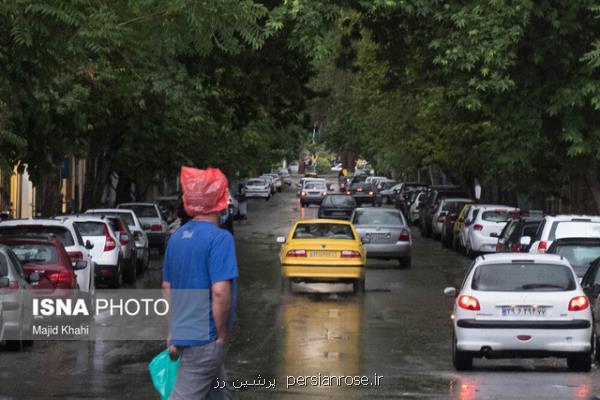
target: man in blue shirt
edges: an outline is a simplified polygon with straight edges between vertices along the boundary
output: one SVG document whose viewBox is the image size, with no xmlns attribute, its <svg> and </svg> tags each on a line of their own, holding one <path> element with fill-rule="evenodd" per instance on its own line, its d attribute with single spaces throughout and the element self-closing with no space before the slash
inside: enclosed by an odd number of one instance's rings
<svg viewBox="0 0 600 400">
<path fill-rule="evenodd" d="M 234 317 L 238 271 L 233 237 L 229 232 L 219 227 L 219 213 L 227 204 L 228 192 L 214 194 L 215 188 L 227 187 L 227 180 L 221 172 L 195 170 L 191 172 L 211 172 L 211 180 L 196 179 L 186 201 L 186 186 L 182 178 L 185 210 L 194 217 L 174 233 L 169 241 L 164 261 L 163 276 L 163 288 L 171 300 L 169 352 L 180 356 L 181 362 L 175 385 L 171 394 L 170 399 L 230 399 L 232 394 L 221 382 L 226 382 L 224 363 L 225 346 L 229 339 Z M 196 208 L 195 202 L 205 202 Z M 210 191 L 207 197 L 203 191 Z"/>
</svg>

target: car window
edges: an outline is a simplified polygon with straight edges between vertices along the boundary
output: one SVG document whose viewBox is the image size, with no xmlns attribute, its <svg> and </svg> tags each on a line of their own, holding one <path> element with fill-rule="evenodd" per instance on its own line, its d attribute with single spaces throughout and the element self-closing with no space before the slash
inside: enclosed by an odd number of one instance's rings
<svg viewBox="0 0 600 400">
<path fill-rule="evenodd" d="M 472 283 L 472 289 L 480 291 L 505 291 L 509 292 L 550 291 L 565 291 L 574 290 L 576 286 L 571 270 L 567 267 L 562 265 L 543 264 L 533 263 L 513 263 L 509 264 L 496 264 L 479 266 L 474 273 Z"/>
<path fill-rule="evenodd" d="M 552 226 L 548 240 L 552 241 L 560 238 L 579 237 L 600 237 L 600 222 L 578 221 L 556 221 Z"/>
<path fill-rule="evenodd" d="M 354 215 L 353 222 L 356 225 L 405 225 L 401 215 L 398 211 L 393 210 L 379 209 L 368 209 L 366 210 L 360 210 L 356 211 Z"/>
<path fill-rule="evenodd" d="M 514 231 L 517 224 L 518 223 L 514 220 L 505 225 L 499 236 L 499 238 L 507 240 L 511 236 Z"/>
<path fill-rule="evenodd" d="M 77 228 L 82 236 L 102 236 L 102 237 L 106 236 L 105 229 L 105 224 L 100 222 L 85 222 L 80 221 L 73 223 Z"/>
<path fill-rule="evenodd" d="M 88 214 L 93 215 L 105 216 L 108 215 L 116 215 L 124 220 L 126 224 L 132 226 L 136 225 L 133 217 L 131 213 L 127 212 L 112 212 L 108 213 L 96 212 L 91 212 Z"/>
<path fill-rule="evenodd" d="M 600 256 L 600 246 L 596 245 L 591 245 L 587 246 L 583 245 L 569 244 L 560 245 L 556 246 L 555 253 L 566 258 L 574 269 L 578 276 L 583 276 L 590 264 Z"/>
<path fill-rule="evenodd" d="M 4 277 L 8 275 L 8 261 L 6 257 L 3 253 L 0 253 L 0 277 Z"/>
<path fill-rule="evenodd" d="M 539 226 L 536 232 L 535 237 L 533 240 L 533 241 L 537 241 L 541 240 L 542 235 L 546 224 L 546 220 L 544 219 Z"/>
<path fill-rule="evenodd" d="M 247 186 L 265 186 L 265 181 L 261 180 L 260 180 L 254 179 L 256 180 L 250 180 L 247 182 Z"/>
<path fill-rule="evenodd" d="M 356 203 L 354 199 L 350 196 L 338 195 L 329 195 L 324 198 L 322 205 L 328 206 L 341 207 L 356 207 Z"/>
<path fill-rule="evenodd" d="M 318 223 L 300 223 L 294 231 L 293 238 L 296 239 L 335 239 L 354 240 L 355 237 L 350 226 L 346 224 Z"/>
<path fill-rule="evenodd" d="M 11 245 L 11 249 L 22 264 L 32 263 L 41 264 L 53 264 L 58 262 L 58 255 L 55 246 L 43 244 L 18 244 L 16 245 Z"/>
<path fill-rule="evenodd" d="M 152 205 L 123 205 L 120 207 L 132 210 L 140 218 L 156 218 L 160 217 L 157 212 L 156 208 Z"/>
<path fill-rule="evenodd" d="M 538 224 L 529 224 L 524 226 L 522 232 L 521 236 L 524 237 L 528 236 L 533 238 L 536 234 L 538 228 Z"/>
<path fill-rule="evenodd" d="M 307 190 L 317 190 L 321 191 L 326 190 L 326 185 L 320 182 L 308 182 L 304 184 L 304 189 Z"/>
<path fill-rule="evenodd" d="M 491 211 L 483 211 L 481 217 L 483 221 L 494 222 L 506 222 L 508 219 L 509 215 L 508 211 L 498 210 L 495 210 Z"/>
<path fill-rule="evenodd" d="M 595 278 L 593 282 L 593 284 L 597 284 L 600 285 L 600 268 L 596 268 L 595 273 Z"/>
<path fill-rule="evenodd" d="M 25 279 L 25 273 L 21 264 L 21 263 L 16 255 L 9 249 L 7 252 L 8 256 L 10 259 L 18 275 L 23 279 Z"/>
<path fill-rule="evenodd" d="M 0 226 L 0 237 L 8 238 L 11 237 L 21 237 L 45 235 L 53 235 L 60 240 L 62 244 L 66 247 L 75 245 L 74 239 L 69 229 L 61 226 L 27 225 L 20 226 Z"/>
</svg>

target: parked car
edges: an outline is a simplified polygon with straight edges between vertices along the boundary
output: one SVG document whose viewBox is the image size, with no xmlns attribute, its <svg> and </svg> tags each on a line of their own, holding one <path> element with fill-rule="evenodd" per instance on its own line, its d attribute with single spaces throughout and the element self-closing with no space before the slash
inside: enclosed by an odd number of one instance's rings
<svg viewBox="0 0 600 400">
<path fill-rule="evenodd" d="M 469 270 L 460 289 L 450 287 L 443 290 L 446 296 L 456 298 L 453 309 L 452 361 L 457 370 L 472 370 L 472 359 L 478 357 L 498 358 L 525 357 L 566 357 L 569 369 L 576 371 L 590 371 L 592 356 L 593 321 L 589 302 L 577 280 L 573 270 L 565 258 L 553 255 L 544 255 L 501 253 L 477 258 Z"/>
<path fill-rule="evenodd" d="M 121 253 L 121 257 L 124 264 L 128 265 L 127 269 L 132 268 L 136 269 L 137 271 L 141 271 L 137 264 L 137 248 L 135 243 L 134 236 L 131 232 L 126 222 L 119 216 L 105 216 L 100 218 L 104 219 L 109 224 L 113 231 L 115 233 L 120 244 Z"/>
<path fill-rule="evenodd" d="M 409 210 L 413 204 L 417 197 L 420 192 L 428 191 L 428 185 L 420 183 L 412 182 L 407 183 L 402 183 L 400 188 L 396 196 L 395 204 L 395 208 L 399 209 L 410 221 L 410 222 L 414 222 L 418 221 L 418 216 L 415 218 L 409 216 Z"/>
<path fill-rule="evenodd" d="M 511 252 L 516 253 L 529 251 L 529 246 L 521 244 L 521 237 L 533 237 L 535 234 L 542 220 L 542 217 L 515 216 L 510 218 L 508 222 L 500 234 L 498 240 L 496 247 L 496 252 Z"/>
<path fill-rule="evenodd" d="M 273 187 L 274 187 L 276 192 L 282 192 L 284 184 L 283 181 L 278 174 L 263 174 L 261 177 L 271 178 L 273 183 Z"/>
<path fill-rule="evenodd" d="M 474 206 L 474 204 L 466 204 L 459 213 L 453 226 L 452 249 L 462 252 L 464 248 L 463 244 L 464 242 L 463 237 L 466 229 L 465 222 L 471 213 Z"/>
<path fill-rule="evenodd" d="M 465 239 L 465 254 L 469 257 L 473 257 L 477 254 L 482 253 L 492 253 L 496 251 L 496 247 L 499 235 L 506 224 L 508 220 L 510 213 L 519 210 L 513 207 L 497 205 L 477 205 L 473 207 L 477 212 L 473 214 L 472 219 L 465 221 L 466 232 Z"/>
<path fill-rule="evenodd" d="M 37 283 L 40 276 L 36 273 L 29 274 L 29 279 L 18 258 L 8 246 L 0 244 L 0 288 L 2 291 L 0 298 L 0 341 L 3 341 L 10 350 L 21 350 L 24 345 L 32 345 L 33 341 L 25 339 L 29 335 L 31 335 L 33 323 L 32 303 L 30 300 L 30 294 L 31 284 Z"/>
<path fill-rule="evenodd" d="M 378 189 L 377 199 L 378 203 L 383 204 L 394 204 L 398 193 L 402 185 L 394 181 L 386 181 L 388 182 L 383 182 L 380 189 Z"/>
<path fill-rule="evenodd" d="M 141 222 L 133 210 L 125 209 L 107 209 L 90 209 L 85 212 L 86 215 L 92 215 L 101 217 L 110 216 L 114 216 L 122 218 L 124 220 L 132 234 L 136 249 L 137 267 L 138 271 L 142 271 L 148 268 L 150 256 L 149 245 L 149 241 L 147 235 L 142 226 Z"/>
<path fill-rule="evenodd" d="M 419 226 L 422 237 L 431 237 L 433 233 L 432 229 L 433 215 L 442 199 L 451 197 L 454 198 L 469 198 L 460 187 L 452 185 L 440 185 L 438 186 L 431 186 L 428 190 L 426 196 L 420 200 L 419 211 Z"/>
<path fill-rule="evenodd" d="M 283 181 L 286 186 L 291 186 L 292 184 L 292 179 L 288 169 L 284 168 L 280 168 L 277 172 L 279 176 Z"/>
<path fill-rule="evenodd" d="M 347 193 L 351 195 L 359 206 L 360 205 L 368 203 L 374 206 L 376 205 L 375 201 L 376 191 L 372 184 L 365 182 L 353 182 L 350 187 Z"/>
<path fill-rule="evenodd" d="M 267 202 L 271 197 L 271 187 L 270 183 L 266 180 L 262 178 L 252 178 L 247 181 L 245 185 L 246 193 L 246 198 L 264 198 Z"/>
<path fill-rule="evenodd" d="M 580 279 L 584 276 L 591 264 L 593 262 L 600 257 L 600 238 L 563 238 L 555 240 L 547 250 L 547 254 L 556 254 L 565 257 L 573 268 L 575 272 Z"/>
<path fill-rule="evenodd" d="M 585 293 L 590 300 L 592 305 L 596 308 L 595 301 L 599 298 L 600 294 L 600 258 L 596 258 L 591 264 L 584 275 L 581 281 L 581 285 Z M 597 351 L 600 347 L 596 347 Z M 600 332 L 596 330 L 596 333 Z"/>
<path fill-rule="evenodd" d="M 271 195 L 275 195 L 277 192 L 276 183 L 274 178 L 272 177 L 274 176 L 266 175 L 261 175 L 259 178 L 263 179 L 268 183 L 270 190 Z"/>
<path fill-rule="evenodd" d="M 473 203 L 467 202 L 469 203 L 458 202 L 460 203 L 451 204 L 445 214 L 442 220 L 442 225 L 440 237 L 440 240 L 443 246 L 447 248 L 452 248 L 454 244 L 454 236 L 455 232 L 454 228 L 457 221 L 459 219 L 463 209 L 468 205 L 470 206 Z M 438 216 L 438 221 L 440 219 Z"/>
<path fill-rule="evenodd" d="M 436 208 L 433 213 L 432 224 L 431 231 L 432 229 L 432 235 L 434 239 L 440 239 L 442 234 L 442 228 L 444 224 L 446 218 L 449 213 L 455 213 L 462 208 L 465 204 L 469 204 L 473 202 L 473 200 L 468 198 L 459 198 L 449 197 L 441 200 Z"/>
<path fill-rule="evenodd" d="M 78 289 L 77 277 L 74 271 L 91 268 L 86 261 L 81 260 L 72 265 L 71 260 L 60 240 L 52 236 L 36 238 L 0 238 L 0 244 L 8 246 L 18 258 L 25 273 L 26 280 L 35 273 L 33 289 L 35 289 L 35 295 L 42 295 L 45 299 L 54 297 L 63 298 L 73 297 L 73 290 Z"/>
<path fill-rule="evenodd" d="M 554 240 L 562 238 L 577 237 L 592 237 L 600 238 L 600 216 L 570 215 L 559 215 L 555 216 L 545 216 L 536 233 L 535 237 L 530 239 L 530 253 L 544 253 L 550 246 Z M 523 243 L 528 243 L 524 236 Z"/>
<path fill-rule="evenodd" d="M 328 194 L 323 200 L 319 208 L 318 216 L 319 218 L 340 219 L 349 219 L 357 205 L 355 201 L 351 196 L 343 194 Z"/>
<path fill-rule="evenodd" d="M 169 226 L 167 222 L 163 217 L 158 207 L 155 203 L 145 203 L 138 202 L 134 203 L 122 203 L 116 206 L 120 209 L 129 209 L 133 211 L 140 221 L 149 241 L 150 248 L 154 247 L 158 249 L 160 254 L 163 255 L 166 249 L 166 247 L 170 234 Z"/>
<path fill-rule="evenodd" d="M 318 219 L 308 219 L 296 222 L 287 237 L 278 237 L 277 242 L 281 244 L 280 256 L 282 280 L 282 290 L 283 294 L 292 292 L 292 282 L 348 282 L 353 284 L 354 293 L 361 295 L 365 290 L 365 274 L 366 254 L 357 232 L 349 221 Z"/>
<path fill-rule="evenodd" d="M 177 217 L 177 209 L 181 197 L 178 195 L 172 195 L 170 196 L 161 196 L 156 198 L 156 203 L 160 210 L 163 215 L 163 217 L 169 224 L 173 222 Z"/>
<path fill-rule="evenodd" d="M 382 259 L 393 259 L 398 260 L 402 268 L 411 268 L 411 253 L 412 239 L 410 229 L 404 217 L 400 211 L 394 209 L 380 208 L 357 208 L 354 212 L 351 220 L 362 240 L 367 253 L 367 258 Z"/>
<path fill-rule="evenodd" d="M 83 239 L 94 244 L 90 251 L 95 264 L 95 275 L 96 283 L 107 284 L 113 288 L 120 288 L 123 282 L 130 284 L 135 284 L 137 273 L 136 264 L 129 262 L 125 262 L 122 257 L 121 247 L 120 242 L 116 233 L 108 220 L 90 215 L 68 217 L 73 223 L 80 233 Z"/>
<path fill-rule="evenodd" d="M 95 266 L 90 251 L 93 246 L 92 242 L 84 241 L 80 233 L 71 220 L 47 219 L 28 219 L 26 220 L 14 220 L 4 221 L 0 223 L 0 238 L 43 236 L 53 235 L 63 244 L 70 258 L 72 265 L 76 266 L 78 261 L 86 261 L 88 268 L 76 270 L 77 282 L 80 290 L 92 296 L 95 294 L 95 278 L 94 280 Z"/>
<path fill-rule="evenodd" d="M 302 207 L 310 206 L 310 204 L 315 204 L 320 205 L 323 199 L 328 193 L 328 189 L 324 180 L 320 181 L 314 180 L 305 181 L 301 190 L 300 197 L 300 202 Z"/>
</svg>

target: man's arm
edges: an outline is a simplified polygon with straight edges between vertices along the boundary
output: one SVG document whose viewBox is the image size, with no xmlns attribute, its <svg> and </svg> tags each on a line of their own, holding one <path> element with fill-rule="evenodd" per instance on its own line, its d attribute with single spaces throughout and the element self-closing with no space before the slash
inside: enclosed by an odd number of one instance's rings
<svg viewBox="0 0 600 400">
<path fill-rule="evenodd" d="M 223 343 L 227 342 L 229 335 L 229 319 L 231 311 L 232 295 L 231 283 L 230 279 L 225 281 L 220 281 L 213 284 L 211 288 L 212 302 L 212 311 L 217 331 L 217 343 Z"/>
</svg>

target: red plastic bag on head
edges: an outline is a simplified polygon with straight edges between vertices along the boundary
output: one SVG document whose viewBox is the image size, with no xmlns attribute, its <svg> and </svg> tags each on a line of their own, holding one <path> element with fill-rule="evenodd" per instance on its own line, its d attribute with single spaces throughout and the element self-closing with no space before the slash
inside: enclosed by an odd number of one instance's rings
<svg viewBox="0 0 600 400">
<path fill-rule="evenodd" d="M 204 170 L 182 166 L 180 174 L 180 178 L 183 194 L 183 203 L 186 213 L 191 217 L 219 212 L 227 208 L 229 198 L 228 185 L 228 181 L 225 175 L 217 168 L 208 168 Z"/>
</svg>

